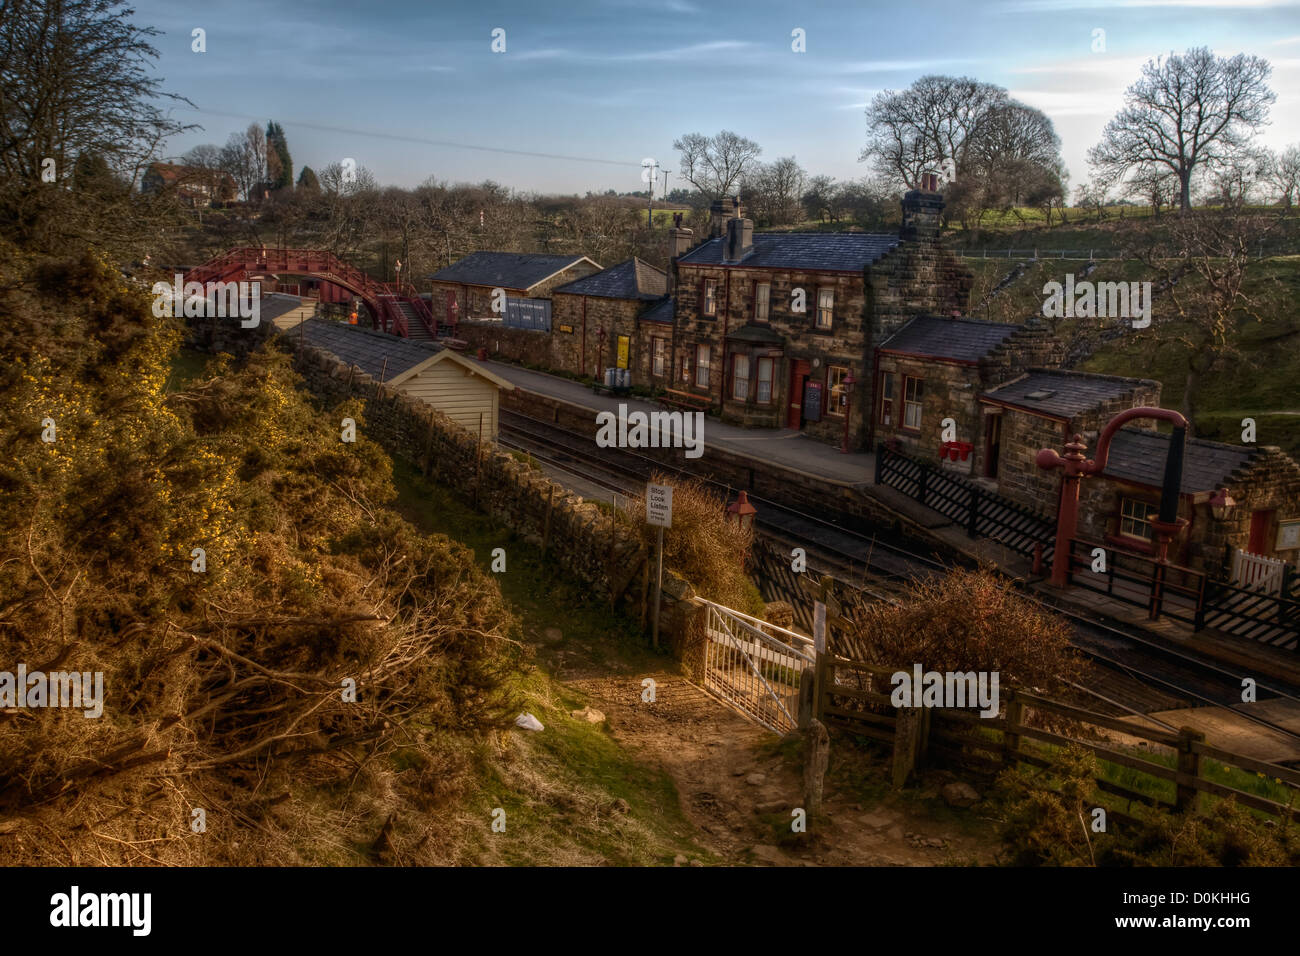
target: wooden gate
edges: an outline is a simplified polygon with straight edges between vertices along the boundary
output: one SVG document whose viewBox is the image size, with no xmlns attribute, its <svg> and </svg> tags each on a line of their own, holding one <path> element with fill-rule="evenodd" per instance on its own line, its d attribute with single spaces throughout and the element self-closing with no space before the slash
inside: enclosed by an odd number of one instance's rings
<svg viewBox="0 0 1300 956">
<path fill-rule="evenodd" d="M 1283 578 L 1286 562 L 1281 560 L 1236 549 L 1233 556 L 1231 575 L 1231 583 L 1239 587 L 1271 595 L 1281 595 Z"/>
<path fill-rule="evenodd" d="M 729 608 L 700 599 L 706 607 L 703 682 L 705 689 L 752 721 L 776 733 L 785 734 L 797 729 L 802 681 L 812 679 L 815 657 L 812 639 Z"/>
</svg>

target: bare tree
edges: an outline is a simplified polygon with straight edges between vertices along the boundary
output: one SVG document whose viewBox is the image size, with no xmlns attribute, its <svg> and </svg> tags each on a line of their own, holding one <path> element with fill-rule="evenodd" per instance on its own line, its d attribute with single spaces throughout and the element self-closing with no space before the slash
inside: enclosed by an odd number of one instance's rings
<svg viewBox="0 0 1300 956">
<path fill-rule="evenodd" d="M 807 173 L 797 162 L 794 156 L 781 158 L 769 164 L 755 164 L 742 180 L 741 195 L 748 198 L 746 206 L 767 224 L 784 225 L 798 221 L 801 217 L 800 202 L 807 179 Z"/>
<path fill-rule="evenodd" d="M 1249 144 L 1250 139 L 1267 120 L 1269 107 L 1276 97 L 1266 84 L 1272 69 L 1264 59 L 1240 54 L 1226 59 L 1203 47 L 1146 63 L 1141 78 L 1126 91 L 1126 106 L 1107 124 L 1101 142 L 1089 151 L 1089 162 L 1104 175 L 1118 178 L 1132 171 L 1157 167 L 1169 170 L 1178 178 L 1180 212 L 1185 213 L 1191 208 L 1192 177 L 1201 169 L 1220 166 Z"/>
<path fill-rule="evenodd" d="M 979 140 L 985 125 L 991 122 L 995 111 L 1011 103 L 1004 88 L 965 77 L 926 75 L 901 92 L 888 90 L 876 95 L 867 111 L 868 141 L 860 156 L 860 160 L 872 162 L 878 173 L 888 176 L 906 188 L 916 188 L 923 173 L 934 170 L 943 171 L 951 178 L 960 178 L 966 168 L 969 149 Z"/>
<path fill-rule="evenodd" d="M 1294 144 L 1272 154 L 1267 169 L 1266 175 L 1269 182 L 1278 192 L 1280 201 L 1284 208 L 1289 210 L 1295 202 L 1300 202 L 1300 144 Z"/>
<path fill-rule="evenodd" d="M 757 143 L 730 131 L 723 130 L 712 136 L 696 133 L 686 134 L 675 141 L 672 147 L 681 153 L 678 175 L 712 200 L 729 194 L 751 164 L 755 163 L 762 150 Z"/>
<path fill-rule="evenodd" d="M 182 97 L 164 92 L 148 61 L 158 56 L 150 41 L 159 31 L 134 25 L 127 18 L 132 12 L 109 0 L 0 0 L 0 214 L 12 238 L 35 239 L 55 245 L 73 238 L 97 245 L 158 233 L 153 200 L 132 196 L 130 190 L 107 192 L 84 198 L 69 190 L 76 161 L 84 155 L 104 164 L 115 177 L 137 187 L 148 165 L 158 157 L 166 137 L 190 128 L 169 118 L 162 109 L 168 103 L 189 103 Z"/>
<path fill-rule="evenodd" d="M 1179 216 L 1167 231 L 1134 230 L 1133 253 L 1158 279 L 1153 286 L 1154 295 L 1172 303 L 1165 315 L 1177 321 L 1161 321 L 1159 315 L 1150 329 L 1139 333 L 1153 343 L 1175 342 L 1182 346 L 1187 360 L 1181 411 L 1193 425 L 1199 388 L 1204 375 L 1219 372 L 1243 356 L 1237 346 L 1239 324 L 1248 321 L 1260 322 L 1264 314 L 1276 311 L 1279 288 L 1253 254 L 1277 226 L 1274 219 L 1247 213 L 1239 203 L 1212 210 L 1199 210 L 1195 216 Z M 1298 334 L 1300 327 L 1294 327 L 1284 334 Z"/>
</svg>

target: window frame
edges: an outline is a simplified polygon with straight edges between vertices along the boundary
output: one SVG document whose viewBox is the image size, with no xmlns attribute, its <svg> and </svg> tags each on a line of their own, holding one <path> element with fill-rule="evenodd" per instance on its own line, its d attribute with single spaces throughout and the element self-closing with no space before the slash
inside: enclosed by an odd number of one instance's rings
<svg viewBox="0 0 1300 956">
<path fill-rule="evenodd" d="M 1149 515 L 1159 510 L 1149 502 L 1139 498 L 1121 494 L 1119 502 L 1117 532 L 1120 538 L 1151 544 L 1155 542 L 1154 530 Z M 1127 513 L 1126 506 L 1130 504 L 1138 505 L 1143 509 L 1146 517 L 1139 518 Z M 1146 535 L 1136 534 L 1126 529 L 1126 522 L 1143 526 L 1148 530 Z"/>
<path fill-rule="evenodd" d="M 695 367 L 694 384 L 696 388 L 710 389 L 711 357 L 711 345 L 700 343 L 695 345 Z M 702 356 L 704 361 L 700 362 Z"/>
<path fill-rule="evenodd" d="M 922 430 L 924 390 L 924 378 L 904 375 L 902 391 L 902 418 L 899 426 L 901 430 L 919 434 Z M 908 425 L 908 413 L 913 406 L 917 408 L 916 425 Z M 911 383 L 916 383 L 916 398 L 908 398 L 908 388 Z"/>
<path fill-rule="evenodd" d="M 846 416 L 837 398 L 837 388 L 842 389 L 842 384 L 838 386 L 832 386 L 832 373 L 836 371 L 841 372 L 840 381 L 847 377 L 850 371 L 849 366 L 827 365 L 826 372 L 827 407 L 824 412 L 824 416 L 842 419 Z"/>
<path fill-rule="evenodd" d="M 878 423 L 883 426 L 893 428 L 899 427 L 895 414 L 896 410 L 896 401 L 894 395 L 894 380 L 897 374 L 892 371 L 880 371 L 880 407 Z"/>
<path fill-rule="evenodd" d="M 762 356 L 757 359 L 756 375 L 755 379 L 756 383 L 755 404 L 766 405 L 772 404 L 774 397 L 775 369 L 775 359 L 769 356 Z M 762 387 L 763 383 L 762 372 L 764 367 L 763 363 L 767 363 L 768 374 L 767 387 L 767 399 L 762 398 Z"/>
<path fill-rule="evenodd" d="M 749 403 L 751 357 L 747 353 L 739 352 L 733 352 L 731 366 L 732 383 L 731 400 L 744 403 Z M 743 391 L 738 387 L 743 383 Z M 743 370 L 744 374 L 739 374 Z"/>
<path fill-rule="evenodd" d="M 814 317 L 814 329 L 820 331 L 828 331 L 834 328 L 834 312 L 835 288 L 831 286 L 818 286 L 816 309 Z M 828 317 L 826 323 L 822 324 L 822 315 L 823 311 L 822 300 L 823 295 L 830 295 L 830 306 L 826 309 Z"/>
<path fill-rule="evenodd" d="M 653 377 L 662 378 L 666 376 L 667 363 L 666 359 L 668 351 L 667 344 L 667 339 L 659 336 L 651 336 L 651 373 Z"/>
<path fill-rule="evenodd" d="M 717 291 L 718 279 L 704 277 L 702 281 L 701 298 L 701 315 L 716 318 L 718 312 Z"/>
<path fill-rule="evenodd" d="M 770 324 L 771 314 L 771 281 L 765 282 L 755 281 L 753 296 L 753 318 L 756 323 Z M 765 303 L 760 295 L 760 291 L 765 289 L 767 294 Z M 760 312 L 760 301 L 764 307 Z"/>
</svg>

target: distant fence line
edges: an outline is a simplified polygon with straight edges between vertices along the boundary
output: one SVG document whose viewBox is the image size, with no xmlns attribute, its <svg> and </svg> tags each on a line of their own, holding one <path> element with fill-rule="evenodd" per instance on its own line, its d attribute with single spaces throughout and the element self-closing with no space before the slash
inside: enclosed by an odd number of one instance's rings
<svg viewBox="0 0 1300 956">
<path fill-rule="evenodd" d="M 987 259 L 1068 260 L 1093 261 L 1123 259 L 1124 257 L 1113 252 L 1093 249 L 992 249 L 988 248 L 978 249 L 960 248 L 952 251 L 954 255 L 963 259 Z M 1267 255 L 1285 255 L 1294 254 L 1295 250 L 1281 245 L 1267 247 L 1261 243 L 1257 250 L 1257 258 L 1263 258 Z"/>
</svg>

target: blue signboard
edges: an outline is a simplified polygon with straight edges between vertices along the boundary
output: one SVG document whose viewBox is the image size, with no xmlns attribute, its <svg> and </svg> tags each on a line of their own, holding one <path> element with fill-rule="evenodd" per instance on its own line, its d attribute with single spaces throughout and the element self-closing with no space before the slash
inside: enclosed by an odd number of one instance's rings
<svg viewBox="0 0 1300 956">
<path fill-rule="evenodd" d="M 510 327 L 551 332 L 551 299 L 519 298 L 507 297 L 503 324 Z"/>
</svg>

